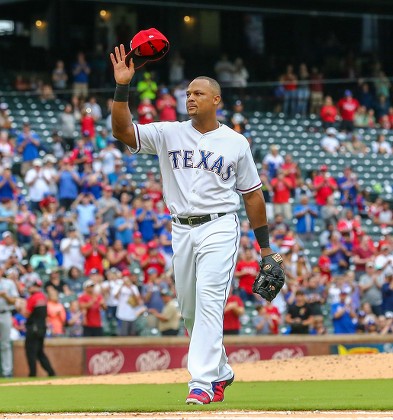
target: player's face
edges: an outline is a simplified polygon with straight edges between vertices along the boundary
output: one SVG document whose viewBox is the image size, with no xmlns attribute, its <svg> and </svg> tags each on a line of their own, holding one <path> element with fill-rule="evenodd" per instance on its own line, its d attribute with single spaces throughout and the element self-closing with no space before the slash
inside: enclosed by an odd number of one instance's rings
<svg viewBox="0 0 393 420">
<path fill-rule="evenodd" d="M 196 79 L 191 82 L 186 93 L 187 97 L 186 103 L 187 109 L 189 116 L 193 116 L 202 115 L 208 113 L 215 112 L 217 106 L 220 101 L 220 97 L 210 84 L 208 80 L 200 79 Z"/>
</svg>

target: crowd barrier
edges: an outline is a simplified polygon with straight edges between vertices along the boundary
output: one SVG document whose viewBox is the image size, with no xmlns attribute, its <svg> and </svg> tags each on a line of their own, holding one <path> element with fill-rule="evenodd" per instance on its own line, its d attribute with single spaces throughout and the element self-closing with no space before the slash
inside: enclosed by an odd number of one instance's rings
<svg viewBox="0 0 393 420">
<path fill-rule="evenodd" d="M 45 350 L 58 376 L 100 375 L 142 371 L 150 371 L 186 367 L 187 359 L 188 337 L 106 337 L 104 338 L 58 338 L 46 339 Z M 260 360 L 296 358 L 308 356 L 339 354 L 393 352 L 393 336 L 363 335 L 330 335 L 320 336 L 288 335 L 284 336 L 227 336 L 224 341 L 230 362 L 235 363 L 254 362 Z M 23 341 L 15 341 L 13 345 L 14 357 L 14 376 L 19 377 L 27 376 L 28 371 Z M 45 372 L 39 367 L 37 376 L 45 376 Z"/>
</svg>

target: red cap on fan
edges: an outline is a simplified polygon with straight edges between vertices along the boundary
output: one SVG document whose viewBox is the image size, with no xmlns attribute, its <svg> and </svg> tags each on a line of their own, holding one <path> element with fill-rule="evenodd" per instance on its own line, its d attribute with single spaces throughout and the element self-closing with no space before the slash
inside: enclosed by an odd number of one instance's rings
<svg viewBox="0 0 393 420">
<path fill-rule="evenodd" d="M 168 51 L 170 46 L 169 42 L 165 36 L 155 28 L 151 28 L 149 29 L 140 31 L 133 37 L 130 43 L 130 51 L 126 57 L 126 64 L 128 65 L 130 59 L 133 58 L 135 69 L 142 67 L 147 61 L 153 61 L 161 59 Z"/>
</svg>

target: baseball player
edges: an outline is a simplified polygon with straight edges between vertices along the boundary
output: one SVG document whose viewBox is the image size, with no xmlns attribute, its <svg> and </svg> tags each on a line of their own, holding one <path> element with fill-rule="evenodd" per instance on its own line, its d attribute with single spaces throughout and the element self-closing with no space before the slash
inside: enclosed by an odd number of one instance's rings
<svg viewBox="0 0 393 420">
<path fill-rule="evenodd" d="M 240 225 L 236 212 L 240 206 L 239 194 L 243 195 L 246 210 L 260 247 L 264 272 L 259 275 L 259 283 L 254 285 L 259 294 L 262 288 L 267 299 L 273 299 L 285 282 L 281 266 L 282 258 L 270 250 L 265 204 L 261 190 L 261 184 L 247 140 L 241 135 L 216 120 L 216 111 L 221 99 L 221 88 L 215 80 L 207 77 L 197 77 L 188 85 L 186 105 L 190 120 L 182 122 L 162 122 L 140 125 L 133 123 L 128 104 L 128 89 L 135 72 L 133 61 L 125 64 L 125 46 L 121 45 L 110 55 L 113 66 L 116 86 L 112 111 L 112 123 L 113 135 L 128 146 L 133 153 L 158 154 L 162 176 L 164 197 L 173 219 L 173 262 L 177 295 L 180 308 L 190 339 L 188 358 L 188 369 L 190 373 L 189 392 L 186 402 L 190 404 L 205 404 L 224 400 L 224 388 L 233 383 L 234 373 L 228 361 L 223 343 L 223 312 L 230 289 L 236 264 L 239 245 Z M 280 270 L 281 279 L 275 275 Z"/>
</svg>

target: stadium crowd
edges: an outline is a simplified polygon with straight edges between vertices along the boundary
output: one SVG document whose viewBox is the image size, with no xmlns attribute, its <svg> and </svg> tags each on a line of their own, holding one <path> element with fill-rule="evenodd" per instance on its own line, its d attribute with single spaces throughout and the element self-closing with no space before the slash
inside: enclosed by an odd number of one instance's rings
<svg viewBox="0 0 393 420">
<path fill-rule="evenodd" d="M 141 186 L 132 179 L 140 158 L 122 147 L 111 135 L 111 99 L 106 100 L 104 110 L 95 96 L 88 94 L 88 77 L 81 77 L 74 84 L 74 94 L 59 113 L 58 126 L 50 144 L 33 131 L 28 121 L 15 128 L 6 103 L 0 105 L 0 313 L 12 311 L 12 339 L 24 337 L 26 329 L 23 310 L 31 283 L 43 289 L 48 298 L 46 336 L 51 337 L 68 336 L 72 337 L 110 335 L 131 336 L 145 334 L 175 335 L 184 333 L 177 305 L 171 263 L 171 218 L 163 200 L 161 181 L 154 172 L 149 172 Z M 283 254 L 287 283 L 281 294 L 271 303 L 260 301 L 250 288 L 259 269 L 258 247 L 248 222 L 244 220 L 241 227 L 241 245 L 232 288 L 224 314 L 224 334 L 240 334 L 244 325 L 251 325 L 253 334 L 393 333 L 393 213 L 388 202 L 378 197 L 373 203 L 359 185 L 355 168 L 347 167 L 339 178 L 332 177 L 326 164 L 305 179 L 300 167 L 290 154 L 283 155 L 275 144 L 267 155 L 262 158 L 260 175 L 267 204 L 272 249 Z M 318 106 L 311 104 L 320 113 L 325 133 L 320 146 L 329 153 L 356 152 L 360 139 L 355 127 L 372 127 L 369 107 L 348 90 L 335 107 L 330 97 L 322 98 Z M 146 71 L 136 87 L 139 97 L 135 118 L 142 124 L 157 120 L 168 121 L 186 118 L 185 102 L 186 84 L 182 79 L 173 90 L 157 84 L 152 74 Z M 252 140 L 241 100 L 236 100 L 229 111 L 222 108 L 217 117 Z M 371 146 L 374 153 L 392 154 L 390 145 L 381 133 Z M 375 242 L 365 233 L 364 222 L 367 218 L 380 228 L 380 239 Z M 316 242 L 321 249 L 317 264 L 311 265 L 304 250 Z M 54 88 L 64 87 L 61 76 L 65 66 L 58 62 L 53 77 Z M 16 301 L 8 300 L 2 285 L 12 282 Z M 74 72 L 89 74 L 83 57 L 79 56 Z M 377 113 L 377 121 L 384 129 L 383 116 L 393 115 L 392 109 L 386 106 L 386 114 Z M 311 103 L 305 98 L 301 108 L 308 110 Z M 317 223 L 323 226 L 322 233 L 315 230 Z M 43 101 L 54 100 L 50 93 Z M 19 169 L 14 163 L 18 159 L 22 162 Z M 367 91 L 366 84 L 362 84 L 362 92 Z"/>
</svg>

